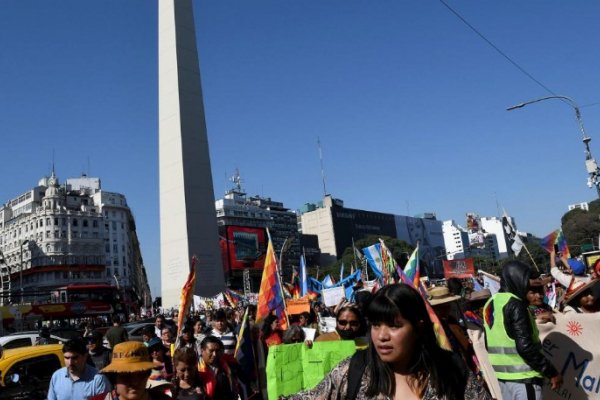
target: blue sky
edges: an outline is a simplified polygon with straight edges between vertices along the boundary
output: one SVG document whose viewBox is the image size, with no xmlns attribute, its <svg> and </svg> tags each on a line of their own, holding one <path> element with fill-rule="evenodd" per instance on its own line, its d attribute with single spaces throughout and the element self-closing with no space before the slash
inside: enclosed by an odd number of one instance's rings
<svg viewBox="0 0 600 400">
<path fill-rule="evenodd" d="M 194 5 L 207 123 L 216 196 L 220 197 L 230 185 L 226 178 L 239 167 L 247 193 L 271 196 L 293 209 L 320 200 L 323 194 L 316 138 L 321 140 L 328 193 L 344 200 L 346 206 L 405 215 L 433 211 L 441 219 L 454 219 L 463 224 L 467 211 L 486 216 L 498 215 L 497 202 L 516 218 L 519 229 L 543 236 L 558 226 L 568 204 L 592 200 L 597 192 L 586 187 L 583 147 L 572 107 L 553 99 L 515 111 L 504 111 L 509 105 L 550 94 L 509 63 L 438 1 L 195 0 Z M 0 107 L 2 162 L 1 203 L 29 189 L 50 172 L 54 148 L 56 169 L 61 180 L 85 172 L 101 178 L 105 190 L 125 193 L 134 213 L 153 295 L 160 288 L 157 121 L 157 2 L 148 0 L 62 1 L 4 0 L 0 5 Z M 579 103 L 595 156 L 600 157 L 599 71 L 600 3 L 587 1 L 448 1 L 451 6 L 505 53 L 556 94 L 571 96 Z"/>
</svg>

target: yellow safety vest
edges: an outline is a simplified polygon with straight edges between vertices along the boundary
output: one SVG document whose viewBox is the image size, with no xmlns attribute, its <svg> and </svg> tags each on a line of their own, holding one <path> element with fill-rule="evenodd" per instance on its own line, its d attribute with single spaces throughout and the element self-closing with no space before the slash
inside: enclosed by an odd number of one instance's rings
<svg viewBox="0 0 600 400">
<path fill-rule="evenodd" d="M 488 306 L 493 300 L 493 323 L 491 328 L 486 318 L 484 318 L 484 323 L 489 359 L 498 379 L 509 381 L 525 379 L 529 378 L 544 377 L 541 373 L 531 368 L 518 353 L 514 339 L 510 338 L 505 329 L 503 309 L 512 297 L 520 301 L 518 297 L 510 293 L 497 293 L 484 305 L 484 310 L 488 310 Z M 533 332 L 533 340 L 539 343 L 539 332 L 532 316 L 529 316 Z"/>
</svg>

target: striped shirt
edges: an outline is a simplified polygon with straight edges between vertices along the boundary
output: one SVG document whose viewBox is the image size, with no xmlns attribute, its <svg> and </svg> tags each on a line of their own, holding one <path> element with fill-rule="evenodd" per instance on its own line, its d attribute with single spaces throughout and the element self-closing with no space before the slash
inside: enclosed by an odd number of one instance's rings
<svg viewBox="0 0 600 400">
<path fill-rule="evenodd" d="M 223 342 L 224 348 L 224 354 L 234 354 L 235 348 L 237 341 L 235 334 L 231 330 L 227 329 L 226 331 L 222 333 L 213 328 L 210 335 L 218 338 Z"/>
</svg>

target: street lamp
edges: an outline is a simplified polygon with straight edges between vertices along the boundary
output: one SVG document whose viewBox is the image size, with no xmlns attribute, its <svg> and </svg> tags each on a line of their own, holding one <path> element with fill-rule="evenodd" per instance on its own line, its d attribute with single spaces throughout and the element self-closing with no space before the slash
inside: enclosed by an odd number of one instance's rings
<svg viewBox="0 0 600 400">
<path fill-rule="evenodd" d="M 595 159 L 592 156 L 589 144 L 591 138 L 586 133 L 579 108 L 576 102 L 572 99 L 570 97 L 558 95 L 553 95 L 535 99 L 512 106 L 507 108 L 507 111 L 511 111 L 520 108 L 522 108 L 527 105 L 550 99 L 558 99 L 569 105 L 574 109 L 576 118 L 582 135 L 582 140 L 585 147 L 585 159 L 586 169 L 589 175 L 587 183 L 588 187 L 591 188 L 595 185 L 599 199 L 600 197 L 600 169 L 597 164 Z"/>
<path fill-rule="evenodd" d="M 26 240 L 21 243 L 20 248 L 20 270 L 19 277 L 20 297 L 20 304 L 23 304 L 23 291 L 24 293 L 23 284 L 23 246 L 28 244 L 30 240 Z"/>
</svg>

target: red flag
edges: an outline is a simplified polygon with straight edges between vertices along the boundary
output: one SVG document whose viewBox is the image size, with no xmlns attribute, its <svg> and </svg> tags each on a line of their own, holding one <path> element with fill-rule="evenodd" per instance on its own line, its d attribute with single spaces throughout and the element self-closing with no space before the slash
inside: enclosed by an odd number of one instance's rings
<svg viewBox="0 0 600 400">
<path fill-rule="evenodd" d="M 193 298 L 196 276 L 196 266 L 197 260 L 196 256 L 192 256 L 192 261 L 191 270 L 181 292 L 179 310 L 177 322 L 178 331 L 177 334 L 179 336 L 183 327 L 183 324 Z"/>
</svg>

